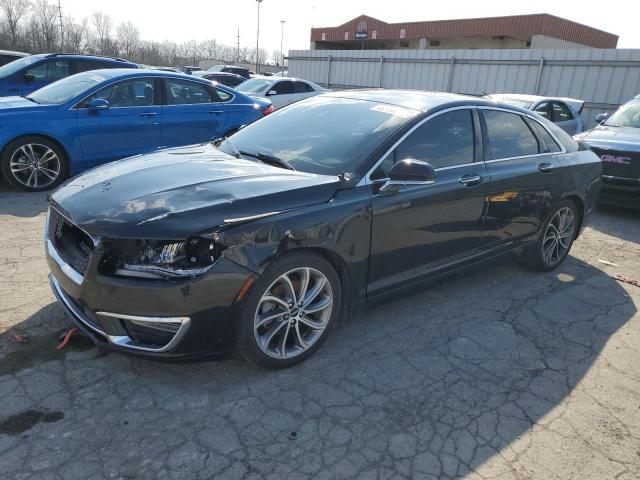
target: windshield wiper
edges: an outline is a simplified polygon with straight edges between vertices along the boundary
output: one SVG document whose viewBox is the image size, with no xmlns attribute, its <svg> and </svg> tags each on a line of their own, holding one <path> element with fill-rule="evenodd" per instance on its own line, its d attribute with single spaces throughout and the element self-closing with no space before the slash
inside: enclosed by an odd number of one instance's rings
<svg viewBox="0 0 640 480">
<path fill-rule="evenodd" d="M 244 151 L 238 151 L 241 155 L 250 157 L 258 159 L 264 163 L 294 171 L 297 170 L 289 162 L 280 158 L 270 155 L 257 152 L 256 153 Z"/>
<path fill-rule="evenodd" d="M 32 103 L 41 104 L 30 97 L 26 96 L 22 97 L 28 100 L 34 102 Z"/>
<path fill-rule="evenodd" d="M 212 143 L 215 147 L 219 147 L 223 142 L 226 143 L 230 150 L 232 155 L 237 158 L 240 158 L 240 153 L 235 147 L 232 143 L 227 136 L 226 136 L 215 139 Z"/>
</svg>

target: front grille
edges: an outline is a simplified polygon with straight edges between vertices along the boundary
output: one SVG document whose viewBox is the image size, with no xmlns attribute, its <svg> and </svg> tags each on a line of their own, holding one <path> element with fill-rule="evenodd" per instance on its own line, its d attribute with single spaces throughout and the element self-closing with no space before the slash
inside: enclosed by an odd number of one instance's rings
<svg viewBox="0 0 640 480">
<path fill-rule="evenodd" d="M 640 153 L 622 150 L 608 149 L 604 149 L 595 147 L 591 149 L 599 156 L 602 161 L 603 170 L 603 174 L 625 178 L 634 179 L 640 178 Z"/>
<path fill-rule="evenodd" d="M 93 247 L 92 239 L 83 231 L 68 220 L 52 207 L 49 212 L 48 230 L 47 232 L 49 241 L 51 242 L 59 255 L 73 270 L 82 275 L 85 273 Z"/>
</svg>

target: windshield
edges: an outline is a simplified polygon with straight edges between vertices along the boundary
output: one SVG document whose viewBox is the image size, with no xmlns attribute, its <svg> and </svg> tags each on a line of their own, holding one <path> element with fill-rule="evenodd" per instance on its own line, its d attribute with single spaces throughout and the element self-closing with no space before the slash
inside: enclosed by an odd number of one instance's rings
<svg viewBox="0 0 640 480">
<path fill-rule="evenodd" d="M 222 71 L 225 67 L 225 65 L 217 65 L 212 67 L 207 70 L 209 72 L 218 72 Z"/>
<path fill-rule="evenodd" d="M 288 162 L 297 170 L 316 174 L 335 175 L 352 171 L 374 151 L 382 142 L 419 112 L 412 109 L 374 102 L 334 97 L 315 97 L 296 103 L 277 111 L 237 132 L 230 139 L 233 147 L 228 146 L 228 142 L 222 142 L 219 148 L 226 153 L 233 154 L 233 149 L 277 157 Z"/>
<path fill-rule="evenodd" d="M 237 86 L 236 90 L 247 93 L 259 93 L 272 84 L 272 81 L 264 79 L 255 78 L 246 81 Z"/>
<path fill-rule="evenodd" d="M 634 99 L 621 107 L 603 123 L 604 125 L 613 126 L 640 128 L 640 99 Z"/>
<path fill-rule="evenodd" d="M 6 77 L 12 75 L 22 69 L 40 60 L 41 56 L 28 56 L 13 61 L 1 67 L 0 68 L 0 77 Z"/>
<path fill-rule="evenodd" d="M 44 87 L 28 95 L 27 98 L 41 104 L 62 104 L 80 95 L 87 90 L 107 79 L 107 77 L 103 76 L 96 72 L 92 71 L 71 76 L 58 81 Z"/>
</svg>

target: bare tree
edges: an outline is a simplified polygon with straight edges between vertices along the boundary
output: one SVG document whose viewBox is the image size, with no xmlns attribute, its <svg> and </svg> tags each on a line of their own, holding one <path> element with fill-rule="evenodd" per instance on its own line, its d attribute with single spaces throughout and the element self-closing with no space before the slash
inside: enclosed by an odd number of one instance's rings
<svg viewBox="0 0 640 480">
<path fill-rule="evenodd" d="M 30 26 L 31 30 L 30 34 L 35 46 L 35 50 L 43 52 L 48 52 L 55 51 L 58 45 L 59 30 L 58 19 L 58 14 L 57 7 L 45 0 L 37 0 L 32 3 L 32 13 Z"/>
<path fill-rule="evenodd" d="M 85 16 L 79 23 L 74 23 L 73 18 L 68 17 L 65 19 L 64 26 L 65 52 L 80 53 L 86 51 L 88 39 L 88 20 Z"/>
<path fill-rule="evenodd" d="M 132 22 L 128 21 L 120 24 L 117 29 L 117 37 L 120 48 L 124 56 L 128 59 L 134 58 L 137 49 L 140 42 L 140 34 L 138 29 Z"/>
<path fill-rule="evenodd" d="M 112 20 L 108 15 L 100 11 L 95 11 L 91 17 L 91 21 L 96 31 L 98 43 L 98 53 L 102 55 L 106 55 L 110 53 L 109 51 L 111 46 L 111 40 Z"/>
<path fill-rule="evenodd" d="M 4 15 L 3 25 L 3 29 L 9 37 L 10 44 L 8 45 L 12 48 L 18 48 L 20 41 L 20 23 L 27 13 L 30 6 L 28 0 L 0 0 L 0 11 Z"/>
</svg>

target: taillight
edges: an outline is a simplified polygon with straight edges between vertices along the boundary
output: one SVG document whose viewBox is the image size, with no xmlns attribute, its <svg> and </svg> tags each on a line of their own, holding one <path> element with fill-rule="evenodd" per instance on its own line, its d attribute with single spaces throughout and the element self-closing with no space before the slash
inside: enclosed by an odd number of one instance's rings
<svg viewBox="0 0 640 480">
<path fill-rule="evenodd" d="M 271 105 L 266 108 L 267 109 L 262 110 L 263 117 L 273 112 L 274 110 L 273 105 Z"/>
</svg>

